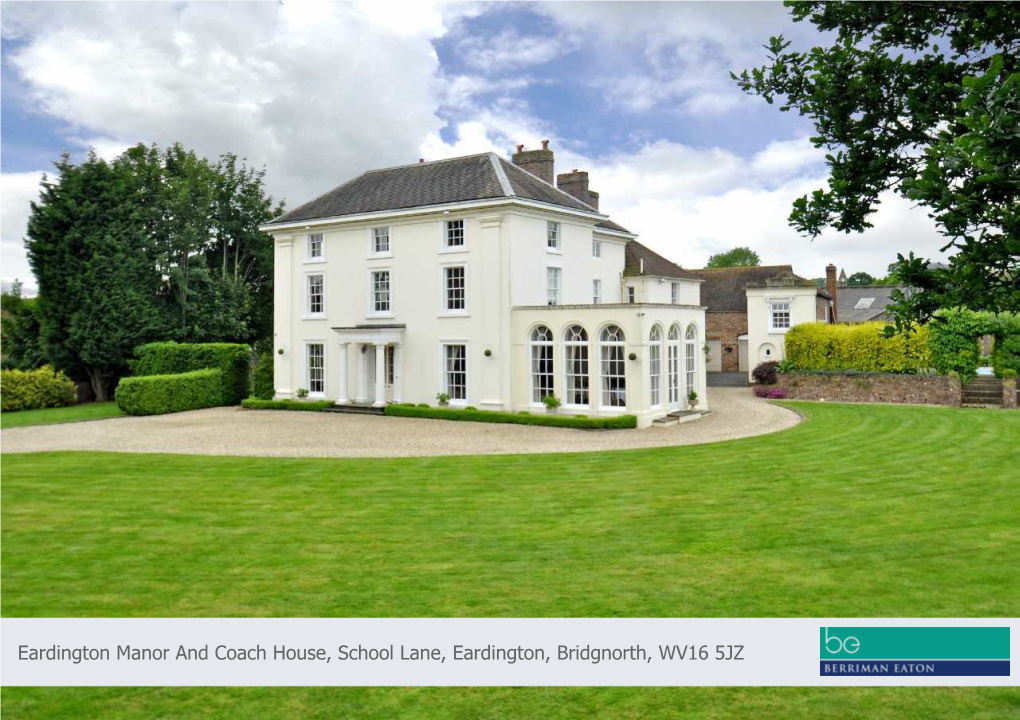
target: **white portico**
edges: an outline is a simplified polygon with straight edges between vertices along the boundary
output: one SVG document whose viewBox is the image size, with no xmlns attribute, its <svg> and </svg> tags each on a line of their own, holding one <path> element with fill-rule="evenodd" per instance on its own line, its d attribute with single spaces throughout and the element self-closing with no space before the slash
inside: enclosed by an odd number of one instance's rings
<svg viewBox="0 0 1020 720">
<path fill-rule="evenodd" d="M 332 328 L 339 336 L 338 394 L 336 405 L 369 403 L 377 407 L 383 407 L 389 402 L 401 402 L 402 348 L 405 324 L 387 325 L 360 325 Z M 350 359 L 352 351 L 355 359 L 356 379 L 352 399 L 349 385 L 351 372 Z"/>
</svg>

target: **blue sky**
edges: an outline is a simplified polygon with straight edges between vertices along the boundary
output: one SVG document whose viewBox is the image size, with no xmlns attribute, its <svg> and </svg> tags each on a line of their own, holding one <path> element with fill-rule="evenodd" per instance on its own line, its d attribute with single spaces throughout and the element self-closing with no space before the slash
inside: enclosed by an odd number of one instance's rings
<svg viewBox="0 0 1020 720">
<path fill-rule="evenodd" d="M 688 267 L 701 267 L 711 253 L 742 245 L 751 245 L 767 263 L 790 263 L 804 276 L 818 276 L 827 262 L 880 274 L 900 250 L 933 255 L 940 242 L 925 214 L 894 197 L 886 198 L 873 231 L 861 236 L 825 235 L 810 243 L 785 224 L 791 200 L 824 183 L 823 153 L 809 144 L 810 122 L 739 92 L 727 73 L 762 63 L 768 36 L 782 33 L 804 48 L 821 38 L 812 26 L 792 23 L 780 3 L 315 3 L 5 3 L 2 7 L 2 82 L 3 280 L 30 279 L 21 244 L 30 200 L 36 195 L 39 177 L 63 151 L 80 158 L 90 146 L 109 158 L 135 142 L 182 143 L 210 157 L 229 150 L 267 167 L 270 190 L 293 206 L 366 169 L 487 150 L 509 154 L 515 144 L 550 139 L 559 171 L 586 168 L 606 210 L 653 248 Z"/>
</svg>

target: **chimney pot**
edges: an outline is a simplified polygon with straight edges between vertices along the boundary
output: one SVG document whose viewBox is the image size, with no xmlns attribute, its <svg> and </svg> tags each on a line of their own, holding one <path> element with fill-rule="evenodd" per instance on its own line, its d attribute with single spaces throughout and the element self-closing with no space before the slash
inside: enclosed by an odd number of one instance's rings
<svg viewBox="0 0 1020 720">
<path fill-rule="evenodd" d="M 542 141 L 543 149 L 524 150 L 524 144 L 517 145 L 517 152 L 510 158 L 514 164 L 533 175 L 550 184 L 554 184 L 554 152 L 548 148 L 548 141 Z"/>
<path fill-rule="evenodd" d="M 424 163 L 424 159 L 423 158 L 419 158 L 419 163 Z"/>
</svg>

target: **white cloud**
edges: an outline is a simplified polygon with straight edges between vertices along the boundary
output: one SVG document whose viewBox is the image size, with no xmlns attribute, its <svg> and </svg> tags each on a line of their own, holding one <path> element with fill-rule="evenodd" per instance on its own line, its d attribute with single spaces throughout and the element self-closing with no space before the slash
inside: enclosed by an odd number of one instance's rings
<svg viewBox="0 0 1020 720">
<path fill-rule="evenodd" d="M 759 254 L 764 264 L 793 264 L 795 272 L 806 277 L 822 276 L 829 261 L 852 272 L 862 270 L 882 276 L 898 252 L 913 251 L 923 257 L 944 258 L 938 251 L 944 241 L 925 212 L 892 193 L 884 193 L 879 211 L 871 219 L 875 227 L 864 233 L 848 235 L 829 230 L 813 241 L 799 235 L 787 222 L 793 200 L 825 185 L 826 175 L 796 141 L 773 144 L 749 160 L 717 148 L 700 149 L 663 141 L 642 146 L 637 152 L 596 159 L 564 153 L 568 166 L 589 169 L 592 189 L 600 191 L 600 209 L 640 236 L 641 242 L 686 267 L 703 267 L 710 255 L 739 246 L 749 246 Z"/>
<path fill-rule="evenodd" d="M 773 178 L 790 176 L 813 166 L 816 168 L 824 163 L 825 151 L 815 147 L 806 136 L 792 140 L 778 141 L 771 141 L 765 148 L 754 155 L 751 162 L 753 170 L 761 176 Z"/>
<path fill-rule="evenodd" d="M 494 73 L 504 70 L 542 64 L 576 49 L 577 45 L 576 40 L 568 36 L 538 36 L 522 35 L 509 28 L 493 36 L 466 36 L 457 43 L 458 51 L 467 65 L 487 73 Z"/>
<path fill-rule="evenodd" d="M 15 278 L 23 281 L 29 294 L 34 294 L 35 282 L 26 258 L 23 241 L 25 237 L 31 202 L 39 198 L 39 186 L 43 172 L 23 172 L 21 173 L 3 173 L 0 177 L 0 250 L 1 280 L 6 289 Z"/>
<path fill-rule="evenodd" d="M 815 43 L 821 36 L 812 25 L 791 22 L 788 10 L 776 2 L 723 2 L 641 3 L 639 11 L 633 3 L 545 3 L 533 7 L 551 18 L 567 33 L 584 33 L 586 41 L 598 43 L 600 63 L 586 69 L 592 85 L 605 91 L 608 104 L 636 113 L 660 110 L 701 117 L 722 115 L 753 101 L 738 89 L 728 73 L 763 64 L 767 55 L 762 47 L 773 34 Z"/>
<path fill-rule="evenodd" d="M 430 40 L 444 31 L 444 14 L 428 5 L 386 13 L 369 4 L 303 3 L 142 3 L 56 5 L 46 14 L 16 6 L 5 7 L 5 32 L 18 32 L 24 44 L 10 54 L 9 63 L 22 79 L 36 108 L 71 125 L 75 135 L 105 154 L 138 141 L 166 145 L 176 141 L 212 158 L 228 149 L 270 169 L 270 189 L 292 206 L 368 168 L 412 161 L 423 138 L 443 126 L 436 114 L 441 90 L 437 81 L 439 64 Z"/>
</svg>

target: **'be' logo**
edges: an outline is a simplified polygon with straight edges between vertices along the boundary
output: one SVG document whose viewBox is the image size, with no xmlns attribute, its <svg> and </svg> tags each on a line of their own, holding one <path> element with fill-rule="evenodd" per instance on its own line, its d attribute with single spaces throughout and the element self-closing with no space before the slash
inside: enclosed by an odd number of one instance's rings
<svg viewBox="0 0 1020 720">
<path fill-rule="evenodd" d="M 850 636 L 844 639 L 834 636 L 829 635 L 828 627 L 825 628 L 825 646 L 827 651 L 833 655 L 845 650 L 849 654 L 855 653 L 859 650 L 860 642 L 856 637 Z M 832 644 L 835 643 L 835 648 Z"/>
</svg>

